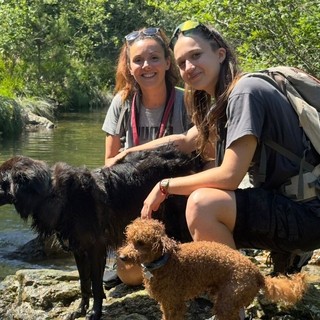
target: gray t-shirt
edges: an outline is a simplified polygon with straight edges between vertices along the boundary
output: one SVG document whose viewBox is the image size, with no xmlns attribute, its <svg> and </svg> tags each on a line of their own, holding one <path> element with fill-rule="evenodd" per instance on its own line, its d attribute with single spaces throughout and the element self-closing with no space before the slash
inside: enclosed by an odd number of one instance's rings
<svg viewBox="0 0 320 320">
<path fill-rule="evenodd" d="M 262 185 L 258 178 L 261 149 L 263 141 L 270 140 L 275 142 L 299 156 L 302 156 L 305 149 L 303 131 L 299 124 L 298 117 L 286 98 L 280 91 L 264 80 L 257 78 L 245 77 L 239 80 L 229 97 L 226 113 L 227 117 L 226 134 L 226 149 L 236 140 L 246 135 L 253 135 L 257 137 L 259 143 L 250 172 L 251 173 L 252 183 L 256 186 L 260 185 L 268 189 L 278 188 L 282 184 L 289 178 L 299 173 L 299 165 L 293 162 L 267 146 L 265 146 L 266 156 L 266 174 L 265 181 Z"/>
<path fill-rule="evenodd" d="M 139 118 L 138 122 L 139 142 L 142 144 L 154 140 L 157 136 L 165 106 L 155 109 L 148 109 L 143 106 L 139 106 Z M 185 132 L 190 128 L 191 123 L 186 111 L 183 98 L 183 90 L 176 88 L 174 104 L 172 113 L 168 120 L 167 126 L 165 131 L 165 135 L 176 134 Z M 122 104 L 120 92 L 114 97 L 108 110 L 102 127 L 102 130 L 111 135 L 117 135 L 116 131 L 118 122 L 122 108 L 126 106 L 130 111 L 132 101 L 130 100 L 125 100 Z M 132 129 L 130 121 L 130 112 L 129 112 L 124 121 L 128 121 L 125 125 L 126 130 L 125 135 L 125 140 L 124 149 L 134 146 L 133 141 Z"/>
</svg>

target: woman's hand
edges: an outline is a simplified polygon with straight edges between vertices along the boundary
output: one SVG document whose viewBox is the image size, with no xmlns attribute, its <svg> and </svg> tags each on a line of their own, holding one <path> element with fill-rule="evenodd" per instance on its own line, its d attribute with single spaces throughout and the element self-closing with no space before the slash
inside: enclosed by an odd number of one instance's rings
<svg viewBox="0 0 320 320">
<path fill-rule="evenodd" d="M 149 194 L 145 200 L 144 203 L 143 207 L 141 211 L 141 218 L 145 219 L 149 219 L 152 218 L 152 212 L 153 212 L 158 210 L 161 203 L 166 199 L 166 195 L 161 192 L 159 187 L 159 183 L 155 185 L 155 186 Z"/>
<path fill-rule="evenodd" d="M 117 161 L 125 157 L 125 156 L 129 153 L 125 150 L 119 153 L 115 156 L 110 158 L 106 158 L 105 161 L 105 167 L 110 167 L 114 165 Z"/>
<path fill-rule="evenodd" d="M 112 158 L 105 159 L 105 163 L 104 166 L 106 167 L 110 167 L 114 165 L 118 159 L 116 157 L 112 157 Z"/>
</svg>

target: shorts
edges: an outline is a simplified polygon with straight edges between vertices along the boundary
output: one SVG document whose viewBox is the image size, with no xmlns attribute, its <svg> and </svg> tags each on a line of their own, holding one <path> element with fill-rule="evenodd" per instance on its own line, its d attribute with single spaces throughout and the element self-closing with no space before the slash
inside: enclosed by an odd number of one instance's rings
<svg viewBox="0 0 320 320">
<path fill-rule="evenodd" d="M 288 252 L 311 251 L 320 248 L 320 200 L 316 199 L 306 203 L 296 202 L 288 198 L 273 191 L 266 190 L 259 188 L 249 188 L 235 190 L 237 211 L 237 216 L 233 235 L 237 248 L 253 248 L 269 250 L 280 252 Z"/>
</svg>

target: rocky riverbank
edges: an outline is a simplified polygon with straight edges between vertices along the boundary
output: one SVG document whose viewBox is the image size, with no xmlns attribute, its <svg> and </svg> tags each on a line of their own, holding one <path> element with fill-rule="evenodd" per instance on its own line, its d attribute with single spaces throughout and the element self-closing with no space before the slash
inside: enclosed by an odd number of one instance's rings
<svg viewBox="0 0 320 320">
<path fill-rule="evenodd" d="M 15 275 L 7 276 L 0 284 L 0 319 L 7 320 L 39 320 L 47 319 L 53 320 L 57 319 L 61 320 L 66 319 L 69 314 L 75 311 L 80 302 L 80 292 L 78 275 L 77 271 L 67 272 L 56 270 L 29 270 L 18 270 Z M 320 319 L 320 272 L 316 265 L 320 261 L 316 252 L 311 262 L 304 270 L 308 273 L 308 280 L 310 284 L 310 288 L 304 299 L 291 309 L 266 303 L 262 298 L 257 297 L 247 310 L 252 316 L 254 320 L 262 319 L 267 320 L 311 320 Z M 150 298 L 142 286 L 138 287 L 131 287 L 121 284 L 110 290 L 106 290 L 106 300 L 104 300 L 102 320 L 156 320 L 161 319 L 160 311 L 156 302 Z M 203 296 L 189 303 L 186 320 L 199 320 L 208 319 L 211 315 L 211 303 Z M 262 252 L 252 258 L 261 268 L 262 272 L 267 273 L 271 271 L 265 266 L 266 254 Z"/>
<path fill-rule="evenodd" d="M 30 111 L 23 113 L 23 118 L 26 132 L 27 131 L 35 131 L 43 129 L 52 129 L 55 127 L 54 123 L 50 120 L 46 118 L 35 114 Z"/>
</svg>

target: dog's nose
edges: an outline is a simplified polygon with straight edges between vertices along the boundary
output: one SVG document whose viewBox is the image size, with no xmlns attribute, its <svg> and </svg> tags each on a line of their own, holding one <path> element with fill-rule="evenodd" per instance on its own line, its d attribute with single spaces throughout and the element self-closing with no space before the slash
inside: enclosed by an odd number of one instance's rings
<svg viewBox="0 0 320 320">
<path fill-rule="evenodd" d="M 123 255 L 119 255 L 118 258 L 121 260 L 125 262 L 126 260 L 127 262 L 127 256 Z"/>
</svg>

